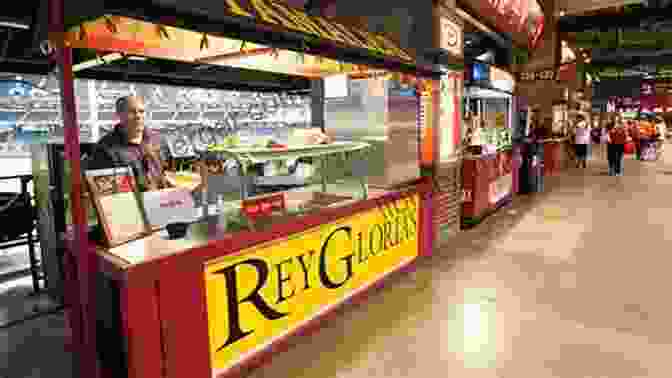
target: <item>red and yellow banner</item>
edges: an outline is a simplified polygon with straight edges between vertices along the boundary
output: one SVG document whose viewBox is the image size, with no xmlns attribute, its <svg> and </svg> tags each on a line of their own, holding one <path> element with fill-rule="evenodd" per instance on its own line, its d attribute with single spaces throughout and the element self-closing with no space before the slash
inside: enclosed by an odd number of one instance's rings
<svg viewBox="0 0 672 378">
<path fill-rule="evenodd" d="M 419 195 L 415 194 L 369 211 L 346 218 L 265 246 L 258 247 L 208 263 L 204 272 L 208 316 L 211 364 L 215 374 L 230 367 L 250 353 L 256 352 L 274 340 L 290 332 L 326 310 L 341 303 L 358 291 L 377 281 L 390 272 L 418 257 Z"/>
<path fill-rule="evenodd" d="M 164 25 L 142 22 L 128 18 L 111 16 L 105 16 L 72 28 L 63 36 L 51 35 L 52 40 L 58 44 L 62 38 L 71 47 L 99 49 L 178 60 L 193 60 L 216 51 L 221 54 L 240 50 L 240 41 L 224 38 L 216 39 L 212 36 L 207 36 L 207 42 L 203 42 L 203 34 Z M 400 48 L 384 35 L 368 32 L 353 26 L 346 26 L 322 17 L 310 16 L 281 2 L 269 0 L 223 0 L 226 6 L 224 16 L 241 19 L 247 19 L 256 24 L 265 25 L 278 30 L 296 32 L 317 40 L 333 42 L 337 46 L 367 50 L 376 54 L 409 63 L 414 61 L 410 54 Z M 226 30 L 234 25 L 222 25 L 222 31 L 217 35 L 226 35 Z M 210 52 L 202 52 L 204 45 L 209 45 Z M 250 43 L 248 48 L 253 49 L 258 47 Z"/>
</svg>

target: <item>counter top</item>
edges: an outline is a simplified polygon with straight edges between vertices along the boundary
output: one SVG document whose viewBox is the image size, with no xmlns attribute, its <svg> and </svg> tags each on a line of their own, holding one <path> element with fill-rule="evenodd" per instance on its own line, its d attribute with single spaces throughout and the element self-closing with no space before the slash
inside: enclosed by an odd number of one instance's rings
<svg viewBox="0 0 672 378">
<path fill-rule="evenodd" d="M 495 158 L 498 153 L 512 151 L 513 149 L 512 145 L 498 149 L 496 152 L 488 154 L 482 154 L 478 155 L 474 154 L 464 154 L 462 155 L 462 159 L 467 160 L 490 159 Z"/>
<path fill-rule="evenodd" d="M 280 224 L 292 222 L 298 223 L 307 216 L 316 214 L 320 211 L 326 212 L 328 207 L 334 210 L 340 207 L 345 207 L 361 201 L 356 199 L 349 199 L 343 196 L 343 200 L 319 209 L 309 210 L 302 214 L 280 214 L 268 217 L 254 226 L 256 231 L 242 230 L 238 227 L 233 230 L 227 230 L 226 225 L 202 219 L 191 224 L 184 239 L 169 240 L 167 230 L 162 230 L 115 247 L 109 248 L 101 246 L 95 246 L 98 255 L 102 257 L 116 269 L 122 271 L 129 269 L 135 266 L 165 257 L 212 245 L 228 240 L 232 242 L 239 234 L 264 233 L 276 228 Z M 304 191 L 287 191 L 286 196 L 287 209 L 295 208 L 307 203 L 314 198 L 314 192 Z M 370 199 L 377 201 L 390 192 L 382 190 L 370 189 Z M 218 219 L 217 214 L 210 219 Z"/>
<path fill-rule="evenodd" d="M 370 147 L 369 143 L 361 142 L 337 142 L 327 144 L 315 145 L 291 146 L 287 148 L 262 148 L 242 147 L 218 149 L 214 150 L 208 152 L 208 156 L 215 156 L 221 154 L 232 157 L 239 161 L 242 160 L 254 164 L 268 161 L 281 160 L 296 159 L 304 157 L 317 157 L 330 154 L 350 152 L 366 149 Z"/>
<path fill-rule="evenodd" d="M 570 137 L 561 137 L 559 138 L 547 138 L 542 140 L 543 143 L 561 143 L 570 140 Z"/>
</svg>

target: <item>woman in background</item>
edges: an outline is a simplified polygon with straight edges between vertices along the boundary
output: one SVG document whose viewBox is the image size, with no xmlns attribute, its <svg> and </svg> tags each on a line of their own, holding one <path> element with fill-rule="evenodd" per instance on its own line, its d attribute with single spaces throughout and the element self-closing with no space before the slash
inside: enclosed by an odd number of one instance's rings
<svg viewBox="0 0 672 378">
<path fill-rule="evenodd" d="M 576 118 L 574 132 L 575 145 L 576 157 L 577 162 L 576 163 L 577 168 L 587 168 L 588 146 L 590 142 L 590 129 L 584 115 L 578 114 Z"/>
<path fill-rule="evenodd" d="M 635 149 L 635 155 L 637 160 L 641 160 L 641 133 L 639 121 L 628 121 L 628 126 L 627 130 L 628 130 L 632 139 Z"/>
<path fill-rule="evenodd" d="M 616 120 L 608 133 L 609 173 L 610 176 L 623 176 L 623 165 L 624 147 L 630 138 L 621 118 L 617 116 Z"/>
<path fill-rule="evenodd" d="M 592 131 L 593 142 L 596 146 L 596 157 L 601 160 L 608 160 L 607 149 L 608 138 L 607 137 L 607 126 L 610 121 L 604 120 Z"/>
<path fill-rule="evenodd" d="M 666 137 L 667 128 L 664 119 L 660 116 L 656 116 L 655 120 L 655 124 L 657 133 L 657 144 L 656 148 L 657 156 L 659 159 L 664 149 Z"/>
</svg>

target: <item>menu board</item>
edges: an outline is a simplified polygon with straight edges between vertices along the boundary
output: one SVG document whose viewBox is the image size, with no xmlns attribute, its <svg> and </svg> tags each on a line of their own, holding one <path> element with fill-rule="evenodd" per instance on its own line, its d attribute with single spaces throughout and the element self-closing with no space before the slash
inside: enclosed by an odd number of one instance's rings
<svg viewBox="0 0 672 378">
<path fill-rule="evenodd" d="M 137 183 L 130 167 L 116 168 L 86 171 L 85 175 L 89 191 L 97 211 L 99 222 L 102 227 L 107 244 L 111 247 L 121 244 L 146 234 L 150 231 L 145 215 L 138 200 L 137 192 Z"/>
</svg>

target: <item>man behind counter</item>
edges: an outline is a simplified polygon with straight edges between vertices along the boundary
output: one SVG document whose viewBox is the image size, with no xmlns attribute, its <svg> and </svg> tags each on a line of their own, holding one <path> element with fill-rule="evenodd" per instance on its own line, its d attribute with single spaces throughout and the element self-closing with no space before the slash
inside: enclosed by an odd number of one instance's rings
<svg viewBox="0 0 672 378">
<path fill-rule="evenodd" d="M 101 169 L 130 166 L 139 182 L 144 190 L 151 190 L 162 189 L 176 186 L 174 181 L 165 175 L 162 169 L 160 153 L 163 148 L 159 135 L 145 128 L 145 106 L 142 98 L 135 96 L 126 96 L 118 99 L 115 105 L 115 109 L 120 121 L 111 132 L 102 137 L 94 148 L 93 154 L 86 164 L 87 169 Z"/>
</svg>

